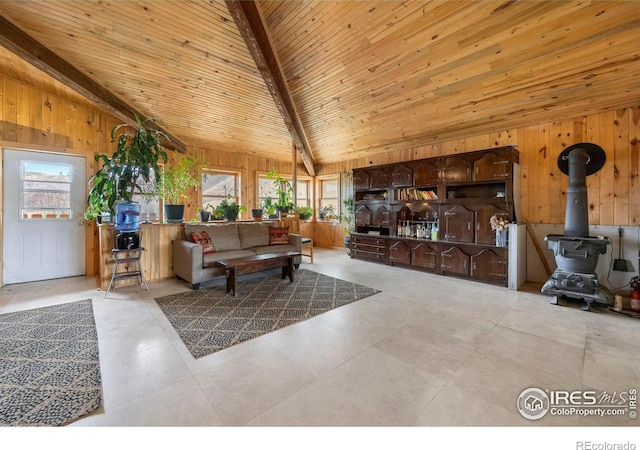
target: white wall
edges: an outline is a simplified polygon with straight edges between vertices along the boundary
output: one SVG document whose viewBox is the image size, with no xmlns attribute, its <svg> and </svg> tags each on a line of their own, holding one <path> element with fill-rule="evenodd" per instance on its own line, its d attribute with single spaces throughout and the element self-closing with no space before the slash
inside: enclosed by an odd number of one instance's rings
<svg viewBox="0 0 640 450">
<path fill-rule="evenodd" d="M 622 248 L 622 259 L 628 260 L 628 266 L 631 272 L 620 272 L 612 270 L 613 260 L 618 258 L 619 245 L 618 226 L 589 226 L 590 237 L 602 236 L 611 238 L 612 245 L 608 246 L 606 254 L 600 256 L 596 270 L 600 284 L 607 287 L 611 292 L 629 295 L 629 284 L 631 277 L 638 276 L 640 249 L 640 226 L 630 227 L 623 227 Z M 548 248 L 548 243 L 543 239 L 550 234 L 564 235 L 564 224 L 551 225 L 545 224 L 530 224 L 537 241 L 543 252 L 552 271 L 556 269 L 556 265 L 553 251 Z M 527 236 L 527 281 L 545 282 L 548 278 L 543 265 L 534 246 L 531 236 Z"/>
</svg>

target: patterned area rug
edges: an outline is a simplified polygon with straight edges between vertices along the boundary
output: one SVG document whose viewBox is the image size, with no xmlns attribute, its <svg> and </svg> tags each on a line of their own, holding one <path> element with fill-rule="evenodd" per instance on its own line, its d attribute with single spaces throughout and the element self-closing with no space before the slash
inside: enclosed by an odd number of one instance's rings
<svg viewBox="0 0 640 450">
<path fill-rule="evenodd" d="M 102 394 L 97 337 L 92 301 L 89 299 L 75 302 L 0 315 L 0 426 L 49 426 L 62 425 L 91 412 L 102 405 Z"/>
<path fill-rule="evenodd" d="M 294 282 L 290 283 L 288 279 L 284 280 L 278 275 L 249 279 L 238 283 L 238 297 L 228 294 L 224 286 L 172 295 L 156 299 L 157 303 L 194 357 L 199 358 L 239 343 L 265 334 L 372 295 L 380 291 L 304 269 L 295 272 Z"/>
</svg>

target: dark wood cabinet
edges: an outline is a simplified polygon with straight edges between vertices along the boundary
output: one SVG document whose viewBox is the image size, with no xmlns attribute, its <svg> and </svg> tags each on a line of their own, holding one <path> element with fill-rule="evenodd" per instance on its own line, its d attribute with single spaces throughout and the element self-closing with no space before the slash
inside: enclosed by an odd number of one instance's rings
<svg viewBox="0 0 640 450">
<path fill-rule="evenodd" d="M 383 227 L 391 227 L 391 212 L 386 205 L 379 205 L 377 208 L 373 217 L 372 225 Z"/>
<path fill-rule="evenodd" d="M 381 188 L 385 189 L 389 187 L 391 180 L 388 167 L 380 167 L 378 168 L 374 168 L 369 170 L 370 176 L 370 188 L 373 189 Z"/>
<path fill-rule="evenodd" d="M 415 186 L 434 186 L 440 183 L 440 170 L 438 161 L 433 161 L 425 160 L 418 163 L 413 170 L 413 181 Z"/>
<path fill-rule="evenodd" d="M 475 238 L 474 227 L 474 213 L 461 204 L 457 204 L 445 211 L 444 216 L 444 232 L 443 239 L 447 241 L 466 242 L 474 242 Z"/>
<path fill-rule="evenodd" d="M 459 275 L 468 275 L 469 273 L 470 257 L 458 247 L 451 247 L 446 250 L 442 251 L 440 255 L 440 267 L 443 273 L 447 273 Z"/>
<path fill-rule="evenodd" d="M 504 180 L 508 178 L 510 173 L 510 160 L 503 150 L 502 152 L 488 152 L 473 163 L 474 167 L 473 173 L 475 182 L 486 181 Z"/>
<path fill-rule="evenodd" d="M 411 249 L 411 263 L 413 266 L 432 271 L 436 271 L 438 268 L 438 254 L 435 245 L 424 242 L 420 242 Z"/>
<path fill-rule="evenodd" d="M 371 177 L 367 170 L 355 169 L 353 172 L 353 184 L 355 190 L 366 190 L 370 189 L 371 185 Z"/>
<path fill-rule="evenodd" d="M 359 258 L 383 263 L 387 263 L 387 242 L 385 238 L 381 237 L 368 237 L 355 235 L 351 237 L 351 251 L 350 253 L 352 258 Z"/>
<path fill-rule="evenodd" d="M 514 167 L 518 162 L 518 153 L 514 146 L 497 148 L 373 167 L 354 169 L 355 232 L 351 234 L 351 257 L 430 272 L 508 286 L 509 248 L 496 247 L 495 232 L 490 225 L 491 216 L 497 215 L 506 217 L 510 222 L 514 222 Z M 432 229 L 438 227 L 439 237 L 432 239 Z"/>
<path fill-rule="evenodd" d="M 404 164 L 393 166 L 391 177 L 391 186 L 396 187 L 413 186 L 413 171 Z"/>
<path fill-rule="evenodd" d="M 486 249 L 479 252 L 478 254 L 471 256 L 471 277 L 481 281 L 486 281 L 499 284 L 506 284 L 507 278 L 507 259 L 490 250 Z"/>
<path fill-rule="evenodd" d="M 442 173 L 443 179 L 442 181 L 446 184 L 450 183 L 471 182 L 471 164 L 466 157 L 459 156 L 445 157 Z"/>
<path fill-rule="evenodd" d="M 372 221 L 373 216 L 372 212 L 367 205 L 361 205 L 356 207 L 354 217 L 355 215 L 355 226 L 365 226 L 372 225 L 373 219 Z"/>
<path fill-rule="evenodd" d="M 505 209 L 506 205 L 502 206 L 499 206 L 492 204 L 481 207 L 476 213 L 475 225 L 476 233 L 475 242 L 479 244 L 492 245 L 496 245 L 496 235 L 495 230 L 492 229 L 490 225 L 490 220 L 493 215 L 508 217 L 508 211 Z"/>
<path fill-rule="evenodd" d="M 411 265 L 411 247 L 401 240 L 391 241 L 390 239 L 388 248 L 389 262 L 391 265 L 396 264 Z"/>
</svg>

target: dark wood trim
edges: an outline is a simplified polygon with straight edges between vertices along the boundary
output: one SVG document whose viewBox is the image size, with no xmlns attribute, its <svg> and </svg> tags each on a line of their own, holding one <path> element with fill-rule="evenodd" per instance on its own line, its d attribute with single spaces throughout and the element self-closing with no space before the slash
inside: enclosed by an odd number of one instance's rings
<svg viewBox="0 0 640 450">
<path fill-rule="evenodd" d="M 32 65 L 90 100 L 125 122 L 134 125 L 136 123 L 133 109 L 119 98 L 87 76 L 16 26 L 5 18 L 0 15 L 0 44 Z M 182 153 L 186 153 L 186 144 L 157 125 L 155 126 L 169 137 L 169 141 L 165 141 L 162 145 Z M 138 113 L 139 117 L 145 118 L 143 114 Z"/>
<path fill-rule="evenodd" d="M 252 56 L 265 81 L 266 85 L 274 100 L 294 141 L 295 145 L 310 176 L 315 176 L 315 164 L 312 152 L 299 116 L 296 111 L 295 105 L 288 89 L 285 77 L 275 52 L 258 6 L 254 1 L 224 0 L 240 32 L 243 37 Z"/>
</svg>

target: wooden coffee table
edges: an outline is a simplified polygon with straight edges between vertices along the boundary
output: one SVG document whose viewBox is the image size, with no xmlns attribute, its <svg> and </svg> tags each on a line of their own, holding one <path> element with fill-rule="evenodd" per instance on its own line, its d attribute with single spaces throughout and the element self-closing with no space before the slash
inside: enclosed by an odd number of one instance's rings
<svg viewBox="0 0 640 450">
<path fill-rule="evenodd" d="M 282 267 L 282 279 L 289 278 L 292 283 L 294 280 L 294 258 L 302 254 L 299 252 L 282 252 L 278 253 L 272 253 L 229 259 L 220 260 L 216 263 L 225 269 L 227 293 L 232 293 L 235 297 L 237 294 L 237 277 L 242 274 L 252 273 L 275 267 Z"/>
</svg>

